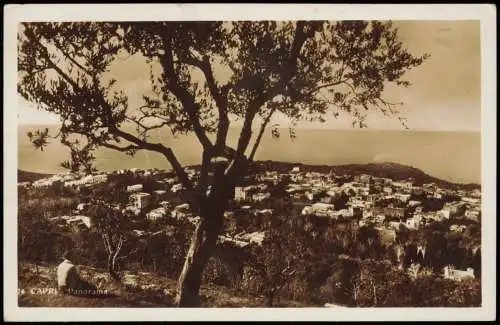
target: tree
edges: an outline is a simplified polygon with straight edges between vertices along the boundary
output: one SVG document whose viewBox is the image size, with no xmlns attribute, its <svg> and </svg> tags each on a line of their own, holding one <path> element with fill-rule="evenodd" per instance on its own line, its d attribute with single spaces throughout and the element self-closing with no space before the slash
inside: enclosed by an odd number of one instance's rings
<svg viewBox="0 0 500 325">
<path fill-rule="evenodd" d="M 294 137 L 294 126 L 301 120 L 324 122 L 331 113 L 336 118 L 342 111 L 353 116 L 353 126 L 365 127 L 366 111 L 377 110 L 388 116 L 397 116 L 396 104 L 383 99 L 383 92 L 387 83 L 405 87 L 411 84 L 403 78 L 407 71 L 422 64 L 428 55 L 417 57 L 407 52 L 390 22 L 362 21 L 328 22 L 320 21 L 256 22 L 243 21 L 239 22 L 126 22 L 22 23 L 19 35 L 19 77 L 18 92 L 26 99 L 37 104 L 39 108 L 59 115 L 62 123 L 58 138 L 71 149 L 71 161 L 66 167 L 91 171 L 94 158 L 91 152 L 100 146 L 134 155 L 139 150 L 157 151 L 166 158 L 189 194 L 188 199 L 201 220 L 193 235 L 179 283 L 177 300 L 180 306 L 198 305 L 198 293 L 203 271 L 214 248 L 223 224 L 223 215 L 235 185 L 247 172 L 267 129 L 277 138 L 280 134 L 279 125 L 271 123 L 275 114 L 281 113 L 290 119 L 290 136 Z M 141 107 L 129 107 L 128 94 L 117 89 L 117 80 L 108 78 L 106 72 L 113 64 L 129 55 L 142 55 L 151 66 L 152 94 L 144 94 Z M 173 150 L 167 143 L 151 141 L 148 137 L 150 131 L 166 128 L 174 134 L 194 133 L 202 146 L 201 168 L 198 182 L 192 182 L 182 167 Z M 236 147 L 229 146 L 226 141 L 232 117 L 243 121 Z M 35 146 L 43 148 L 49 135 L 41 132 L 32 139 Z M 221 77 L 216 71 L 227 71 L 228 78 Z M 219 166 L 216 178 L 208 176 Z M 252 130 L 254 125 L 260 129 L 255 135 Z M 125 127 L 134 125 L 135 133 Z M 210 139 L 209 134 L 215 135 L 215 141 Z M 403 125 L 405 120 L 398 116 Z"/>
<path fill-rule="evenodd" d="M 127 229 L 126 216 L 121 211 L 117 210 L 103 202 L 94 202 L 89 209 L 89 215 L 95 228 L 102 238 L 105 250 L 108 256 L 108 260 L 107 265 L 109 274 L 114 280 L 119 281 L 120 277 L 118 273 L 117 264 L 118 256 L 122 251 L 123 245 L 127 238 Z"/>
<path fill-rule="evenodd" d="M 276 296 L 282 288 L 303 271 L 304 263 L 304 258 L 306 249 L 302 242 L 297 242 L 297 238 L 290 236 L 289 229 L 274 229 L 268 230 L 262 245 L 254 248 L 249 259 L 249 265 L 251 270 L 259 284 L 259 292 L 264 294 L 267 307 L 272 307 Z"/>
</svg>

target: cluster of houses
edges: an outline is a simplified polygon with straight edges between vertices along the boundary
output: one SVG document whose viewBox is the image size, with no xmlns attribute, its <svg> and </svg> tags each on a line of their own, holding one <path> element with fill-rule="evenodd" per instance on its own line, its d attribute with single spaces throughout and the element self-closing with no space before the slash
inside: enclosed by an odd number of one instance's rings
<svg viewBox="0 0 500 325">
<path fill-rule="evenodd" d="M 66 187 L 92 186 L 93 185 L 106 182 L 108 178 L 108 174 L 94 174 L 84 175 L 80 173 L 67 173 L 63 174 L 58 174 L 50 176 L 50 177 L 37 180 L 31 183 L 29 182 L 24 182 L 18 183 L 18 186 L 26 187 L 31 186 L 35 188 L 45 188 L 51 186 L 57 182 L 61 182 Z"/>
<path fill-rule="evenodd" d="M 389 244 L 396 242 L 396 232 L 402 226 L 414 230 L 419 230 L 434 222 L 441 222 L 447 220 L 458 220 L 449 227 L 449 231 L 462 232 L 468 227 L 459 223 L 460 218 L 479 223 L 481 215 L 481 191 L 445 190 L 433 183 L 417 186 L 411 179 L 400 181 L 363 174 L 353 178 L 346 175 L 336 175 L 332 172 L 326 173 L 302 171 L 300 167 L 295 167 L 287 172 L 265 171 L 249 177 L 254 185 L 236 186 L 234 190 L 234 200 L 237 208 L 250 214 L 273 214 L 273 208 L 259 209 L 253 208 L 256 203 L 260 206 L 271 198 L 272 188 L 285 180 L 285 192 L 301 210 L 301 215 L 313 215 L 334 219 L 351 219 L 360 226 L 371 226 L 378 232 L 382 243 Z M 165 218 L 186 219 L 193 223 L 199 222 L 199 217 L 193 214 L 188 203 L 173 204 L 166 199 L 168 192 L 177 194 L 185 189 L 174 177 L 157 181 L 161 189 L 145 192 L 143 184 L 133 184 L 126 188 L 130 202 L 121 210 L 131 212 L 136 216 L 144 213 L 146 219 L 156 221 Z M 75 174 L 63 174 L 32 182 L 31 187 L 46 187 L 57 181 L 63 182 L 65 186 L 89 186 L 107 181 L 108 174 L 79 175 Z M 219 236 L 219 242 L 231 242 L 237 246 L 244 247 L 252 243 L 260 245 L 265 237 L 265 232 L 241 233 L 232 237 L 226 234 Z M 92 224 L 90 218 L 81 215 L 84 207 L 79 205 L 73 216 L 56 217 L 53 221 L 79 229 L 90 228 Z M 425 211 L 421 200 L 411 199 L 415 196 L 440 199 L 446 195 L 461 198 L 447 203 L 438 211 Z M 445 276 L 452 278 L 461 273 L 449 267 Z M 186 168 L 186 172 L 191 180 L 198 175 L 195 169 Z M 347 197 L 347 201 L 341 208 L 333 204 L 341 197 Z M 143 171 L 136 169 L 129 169 L 134 173 L 140 172 L 144 175 L 155 175 L 157 171 Z M 226 211 L 225 218 L 231 218 L 234 211 Z M 20 187 L 30 184 L 20 183 Z"/>
</svg>

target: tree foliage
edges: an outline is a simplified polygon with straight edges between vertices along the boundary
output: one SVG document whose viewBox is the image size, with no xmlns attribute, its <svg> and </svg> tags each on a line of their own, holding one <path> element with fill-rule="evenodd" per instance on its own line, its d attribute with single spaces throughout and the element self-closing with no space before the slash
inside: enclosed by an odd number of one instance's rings
<svg viewBox="0 0 500 325">
<path fill-rule="evenodd" d="M 353 117 L 353 126 L 365 127 L 367 111 L 376 110 L 388 116 L 397 115 L 397 104 L 384 100 L 384 89 L 389 84 L 406 87 L 411 83 L 403 77 L 407 71 L 421 65 L 428 55 L 414 56 L 406 50 L 391 22 L 367 21 L 250 21 L 218 22 L 45 22 L 22 23 L 19 30 L 18 45 L 19 94 L 39 108 L 57 114 L 62 122 L 57 138 L 71 150 L 71 159 L 62 166 L 74 170 L 93 171 L 94 150 L 101 146 L 134 155 L 138 150 L 156 151 L 165 157 L 188 192 L 187 199 L 201 220 L 194 233 L 180 280 L 180 295 L 196 298 L 204 269 L 215 246 L 218 235 L 223 228 L 223 214 L 236 184 L 246 173 L 265 132 L 270 127 L 272 137 L 280 136 L 278 126 L 272 123 L 274 114 L 285 115 L 290 122 L 290 137 L 295 138 L 294 127 L 300 121 L 325 122 L 329 116 L 336 117 L 343 112 Z M 196 182 L 190 179 L 168 143 L 151 140 L 151 131 L 168 127 L 173 134 L 193 133 L 203 149 L 200 174 Z M 151 93 L 139 94 L 125 92 L 109 74 L 114 64 L 122 59 L 127 67 L 127 56 L 143 57 L 150 66 Z M 227 139 L 231 118 L 243 122 L 236 146 L 228 146 Z M 48 144 L 49 133 L 44 131 L 30 134 L 31 142 L 40 149 Z M 131 107 L 130 98 L 143 97 L 139 107 Z M 188 300 L 181 300 L 181 304 L 189 304 Z M 216 135 L 213 142 L 209 134 Z"/>
</svg>

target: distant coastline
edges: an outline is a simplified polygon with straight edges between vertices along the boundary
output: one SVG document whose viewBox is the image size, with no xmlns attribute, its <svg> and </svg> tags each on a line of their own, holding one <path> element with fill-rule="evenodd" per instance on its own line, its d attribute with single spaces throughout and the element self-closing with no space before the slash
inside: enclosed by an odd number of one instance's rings
<svg viewBox="0 0 500 325">
<path fill-rule="evenodd" d="M 340 175 L 356 176 L 362 174 L 366 174 L 377 177 L 385 178 L 389 178 L 396 181 L 409 179 L 413 179 L 417 184 L 432 183 L 447 189 L 462 189 L 467 190 L 480 189 L 482 185 L 474 183 L 455 183 L 440 179 L 427 174 L 421 170 L 417 168 L 389 162 L 362 164 L 356 164 L 334 165 L 330 166 L 324 165 L 310 165 L 299 163 L 295 163 L 272 161 L 256 161 L 254 165 L 255 170 L 272 170 L 285 172 L 298 165 L 303 171 L 310 172 L 317 172 L 324 173 L 333 172 Z M 51 176 L 50 174 L 43 174 L 18 170 L 18 182 L 31 181 Z M 188 168 L 198 168 L 200 165 L 189 165 Z"/>
<path fill-rule="evenodd" d="M 435 177 L 449 182 L 465 184 L 472 183 L 481 184 L 481 136 L 480 132 L 404 130 L 342 129 L 334 130 L 312 129 L 298 129 L 295 141 L 288 138 L 288 129 L 282 129 L 280 139 L 274 139 L 267 133 L 257 151 L 256 160 L 263 161 L 278 161 L 286 163 L 299 163 L 307 165 L 320 165 L 331 166 L 390 162 L 408 166 L 414 166 Z M 51 133 L 55 134 L 57 127 L 46 125 L 20 125 L 18 129 L 18 168 L 25 171 L 49 174 L 64 171 L 60 166 L 60 162 L 69 158 L 68 149 L 55 140 L 42 152 L 34 150 L 25 133 L 36 128 L 48 127 Z M 136 167 L 166 169 L 170 167 L 164 157 L 154 152 L 140 150 L 133 158 L 122 153 L 103 148 L 96 151 L 96 167 L 100 170 L 109 171 Z M 200 146 L 195 136 L 190 135 L 174 138 L 166 131 L 151 134 L 151 141 L 158 141 L 167 143 L 172 147 L 182 165 L 194 165 L 200 162 Z M 228 140 L 230 146 L 237 142 L 238 128 L 233 128 L 229 133 Z"/>
</svg>

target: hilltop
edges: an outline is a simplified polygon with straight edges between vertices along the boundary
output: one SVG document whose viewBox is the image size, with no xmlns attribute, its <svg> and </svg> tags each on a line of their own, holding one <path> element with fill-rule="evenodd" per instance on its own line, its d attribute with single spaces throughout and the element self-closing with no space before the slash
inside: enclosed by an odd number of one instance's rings
<svg viewBox="0 0 500 325">
<path fill-rule="evenodd" d="M 327 165 L 308 165 L 300 163 L 296 163 L 269 161 L 257 161 L 255 167 L 257 169 L 275 170 L 281 172 L 286 172 L 296 166 L 300 167 L 302 171 L 326 173 L 332 172 L 338 175 L 347 175 L 354 176 L 362 174 L 367 174 L 372 176 L 391 179 L 397 181 L 409 179 L 413 179 L 416 184 L 434 183 L 442 188 L 453 189 L 462 189 L 467 190 L 480 189 L 481 185 L 472 183 L 464 184 L 449 182 L 427 174 L 421 170 L 417 168 L 396 163 L 389 162 L 361 164 L 350 164 L 329 166 Z"/>
<path fill-rule="evenodd" d="M 410 179 L 414 180 L 415 184 L 419 185 L 427 183 L 434 183 L 439 186 L 446 189 L 463 190 L 468 190 L 481 189 L 481 185 L 473 183 L 453 183 L 427 174 L 420 169 L 414 167 L 391 162 L 360 164 L 328 165 L 309 165 L 301 163 L 281 162 L 268 160 L 266 161 L 256 161 L 254 167 L 257 170 L 274 170 L 283 173 L 288 171 L 297 166 L 303 171 L 326 173 L 332 172 L 338 175 L 345 175 L 354 176 L 362 174 L 366 174 L 377 177 L 385 178 L 389 178 L 395 181 Z M 51 174 L 47 174 L 23 171 L 18 169 L 18 182 L 31 181 L 52 176 Z M 199 165 L 193 165 L 187 167 L 195 168 L 199 168 Z"/>
</svg>

